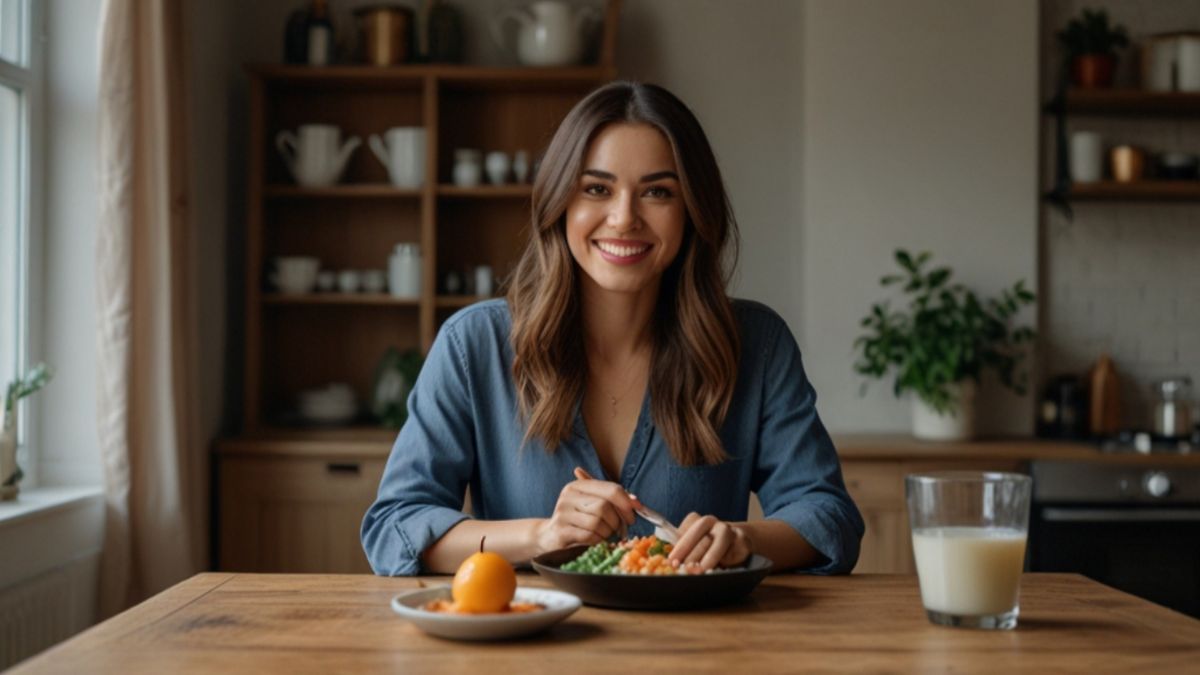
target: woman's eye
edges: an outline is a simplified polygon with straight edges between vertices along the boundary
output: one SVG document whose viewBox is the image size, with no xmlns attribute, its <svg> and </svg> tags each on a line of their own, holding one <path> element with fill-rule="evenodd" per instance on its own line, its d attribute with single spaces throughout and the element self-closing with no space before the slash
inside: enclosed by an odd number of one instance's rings
<svg viewBox="0 0 1200 675">
<path fill-rule="evenodd" d="M 601 196 L 607 193 L 607 187 L 601 184 L 593 183 L 594 184 L 589 184 L 584 187 L 584 192 L 590 195 Z"/>
<path fill-rule="evenodd" d="M 666 199 L 671 197 L 672 193 L 668 188 L 661 186 L 653 186 L 647 189 L 646 194 L 653 198 Z"/>
</svg>

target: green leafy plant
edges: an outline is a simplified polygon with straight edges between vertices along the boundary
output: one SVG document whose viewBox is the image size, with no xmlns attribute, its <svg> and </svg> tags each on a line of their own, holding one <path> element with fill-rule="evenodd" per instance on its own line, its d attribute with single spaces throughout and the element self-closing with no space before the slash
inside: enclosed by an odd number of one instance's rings
<svg viewBox="0 0 1200 675">
<path fill-rule="evenodd" d="M 386 426 L 398 429 L 402 427 L 408 417 L 407 398 L 416 381 L 424 361 L 423 357 L 418 350 L 412 349 L 401 352 L 393 347 L 389 347 L 376 369 L 374 381 L 371 408 L 373 414 Z"/>
<path fill-rule="evenodd" d="M 44 363 L 38 363 L 21 377 L 7 384 L 4 400 L 4 423 L 6 427 L 13 424 L 13 415 L 18 401 L 35 393 L 45 386 L 53 377 L 53 370 Z M 14 467 L 12 474 L 5 479 L 1 487 L 8 488 L 17 484 L 24 476 L 22 469 L 19 465 Z M 9 442 L 15 443 L 15 438 L 10 438 Z"/>
<path fill-rule="evenodd" d="M 1065 28 L 1056 34 L 1060 43 L 1065 49 L 1069 57 L 1088 55 L 1101 55 L 1116 56 L 1116 50 L 1130 45 L 1126 27 L 1119 25 L 1110 25 L 1106 10 L 1093 10 L 1084 8 L 1079 17 L 1070 20 Z"/>
<path fill-rule="evenodd" d="M 982 300 L 962 285 L 951 282 L 952 272 L 947 266 L 925 270 L 932 254 L 925 252 L 915 257 L 901 248 L 893 255 L 904 274 L 883 276 L 880 283 L 885 287 L 900 285 L 908 301 L 907 309 L 892 311 L 889 301 L 874 304 L 869 315 L 862 319 L 861 326 L 867 332 L 854 342 L 859 357 L 854 366 L 857 373 L 875 379 L 883 378 L 894 369 L 893 393 L 898 397 L 910 389 L 942 415 L 953 411 L 954 399 L 950 386 L 970 378 L 978 382 L 984 368 L 994 369 L 1003 384 L 1019 393 L 1025 393 L 1026 374 L 1016 372 L 1024 352 L 1023 345 L 1032 341 L 1036 335 L 1030 327 L 1012 327 L 1013 319 L 1022 306 L 1034 302 L 1036 296 L 1025 288 L 1023 280 L 1002 291 L 999 297 Z"/>
<path fill-rule="evenodd" d="M 44 363 L 38 363 L 23 376 L 9 383 L 7 387 L 4 402 L 4 409 L 6 413 L 13 410 L 18 401 L 35 393 L 45 386 L 53 378 L 53 370 Z"/>
</svg>

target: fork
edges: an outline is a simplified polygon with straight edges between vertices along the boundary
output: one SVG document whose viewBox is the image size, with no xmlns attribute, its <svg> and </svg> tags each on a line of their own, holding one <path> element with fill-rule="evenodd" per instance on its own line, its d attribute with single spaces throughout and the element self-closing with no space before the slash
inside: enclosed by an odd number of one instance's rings
<svg viewBox="0 0 1200 675">
<path fill-rule="evenodd" d="M 634 510 L 637 515 L 655 526 L 655 535 L 662 540 L 673 544 L 677 542 L 680 535 L 676 527 L 662 515 L 640 502 L 636 495 L 626 492 L 635 505 Z M 580 467 L 576 467 L 574 471 L 575 477 L 580 480 L 595 480 L 587 471 Z"/>
</svg>

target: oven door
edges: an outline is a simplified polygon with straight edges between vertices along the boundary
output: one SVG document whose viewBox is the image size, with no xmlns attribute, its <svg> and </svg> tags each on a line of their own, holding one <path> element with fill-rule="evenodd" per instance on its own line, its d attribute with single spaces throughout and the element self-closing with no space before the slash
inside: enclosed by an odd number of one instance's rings
<svg viewBox="0 0 1200 675">
<path fill-rule="evenodd" d="M 1153 506 L 1078 504 L 1035 504 L 1031 519 L 1030 569 L 1043 572 L 1077 572 L 1111 586 L 1196 617 L 1200 619 L 1200 505 Z"/>
</svg>

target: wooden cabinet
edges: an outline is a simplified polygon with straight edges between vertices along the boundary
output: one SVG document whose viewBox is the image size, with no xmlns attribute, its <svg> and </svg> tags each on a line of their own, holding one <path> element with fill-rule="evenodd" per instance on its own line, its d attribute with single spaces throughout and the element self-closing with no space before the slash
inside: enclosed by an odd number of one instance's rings
<svg viewBox="0 0 1200 675">
<path fill-rule="evenodd" d="M 359 528 L 365 511 L 374 500 L 384 465 L 384 459 L 270 457 L 266 456 L 227 456 L 220 462 L 220 568 L 228 571 L 311 573 L 367 573 L 371 571 L 359 542 Z"/>
<path fill-rule="evenodd" d="M 588 92 L 616 76 L 612 65 L 565 68 L 496 68 L 441 66 L 339 67 L 256 66 L 249 68 L 250 131 L 248 148 L 243 433 L 218 443 L 219 565 L 224 570 L 275 572 L 369 572 L 359 541 L 360 520 L 374 498 L 385 461 L 396 434 L 364 414 L 351 423 L 335 427 L 306 426 L 296 412 L 298 393 L 334 382 L 349 383 L 361 404 L 369 401 L 375 366 L 389 348 L 429 350 L 439 325 L 455 311 L 484 298 L 439 291 L 446 272 L 490 265 L 501 282 L 514 265 L 527 233 L 532 192 L 529 183 L 464 188 L 450 184 L 456 148 L 540 155 L 563 117 Z M 276 134 L 309 123 L 331 124 L 362 139 L 396 126 L 421 126 L 426 130 L 425 185 L 403 190 L 388 184 L 385 168 L 365 146 L 354 152 L 338 185 L 314 188 L 295 185 L 275 147 Z M 415 299 L 397 299 L 386 293 L 338 293 L 278 294 L 269 283 L 270 262 L 278 256 L 312 256 L 328 271 L 384 269 L 396 243 L 419 243 L 422 257 L 421 295 Z"/>
<path fill-rule="evenodd" d="M 907 474 L 928 471 L 954 470 L 1023 472 L 1024 462 L 1016 460 L 990 460 L 956 459 L 910 461 L 906 460 L 850 460 L 843 458 L 842 463 L 843 476 L 848 490 L 862 513 L 866 526 L 859 560 L 854 573 L 886 573 L 915 574 L 904 488 L 904 478 Z"/>
</svg>

